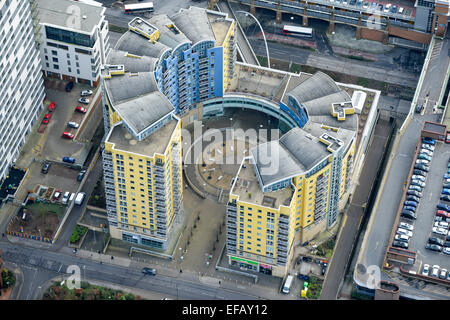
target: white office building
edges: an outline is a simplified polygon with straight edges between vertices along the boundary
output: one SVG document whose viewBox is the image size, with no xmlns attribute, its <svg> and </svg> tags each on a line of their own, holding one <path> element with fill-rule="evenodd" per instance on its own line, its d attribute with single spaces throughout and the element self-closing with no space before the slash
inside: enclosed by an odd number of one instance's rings
<svg viewBox="0 0 450 320">
<path fill-rule="evenodd" d="M 35 38 L 36 25 L 35 0 L 0 0 L 0 180 L 6 176 L 10 167 L 16 160 L 19 154 L 20 147 L 25 143 L 26 136 L 30 133 L 32 127 L 43 107 L 43 101 L 45 97 L 38 44 Z"/>
<path fill-rule="evenodd" d="M 108 23 L 105 19 L 104 13 L 106 9 L 102 6 L 69 0 L 37 0 L 40 24 L 41 42 L 41 52 L 42 68 L 44 75 L 64 80 L 88 84 L 92 86 L 97 86 L 100 80 L 100 67 L 105 61 L 109 51 Z"/>
</svg>

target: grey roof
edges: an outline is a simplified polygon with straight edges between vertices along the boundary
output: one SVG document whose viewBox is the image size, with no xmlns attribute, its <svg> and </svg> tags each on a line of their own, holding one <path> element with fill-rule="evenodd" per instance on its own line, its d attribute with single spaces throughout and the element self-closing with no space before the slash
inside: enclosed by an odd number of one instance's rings
<svg viewBox="0 0 450 320">
<path fill-rule="evenodd" d="M 307 107 L 308 115 L 331 115 L 332 104 L 335 103 L 347 102 L 351 101 L 351 99 L 347 92 L 343 90 L 324 96 L 306 102 L 303 104 Z"/>
<path fill-rule="evenodd" d="M 143 130 L 159 120 L 173 111 L 174 109 L 172 105 L 164 95 L 157 90 L 146 95 L 117 104 L 115 107 L 120 116 L 127 124 L 130 127 L 138 134 Z"/>
<path fill-rule="evenodd" d="M 40 23 L 56 26 L 59 26 L 65 29 L 71 29 L 87 33 L 92 33 L 95 26 L 98 25 L 104 15 L 105 8 L 81 2 L 78 2 L 70 0 L 38 0 L 37 5 Z M 69 10 L 70 6 L 77 6 L 77 11 L 73 11 Z M 78 24 L 74 23 L 68 24 L 69 21 L 78 21 L 82 22 Z M 72 16 L 79 11 L 79 16 L 75 16 L 76 19 Z"/>
<path fill-rule="evenodd" d="M 358 117 L 356 114 L 350 115 L 346 115 L 346 117 L 345 121 L 339 121 L 338 119 L 330 115 L 325 115 L 313 116 L 315 115 L 310 116 L 310 121 L 307 123 L 311 122 L 315 122 L 319 124 L 323 124 L 331 127 L 338 128 L 343 128 L 349 130 L 357 131 L 358 127 Z"/>
<path fill-rule="evenodd" d="M 162 43 L 171 48 L 175 48 L 179 45 L 185 43 L 189 43 L 191 42 L 184 34 L 176 25 L 167 15 L 156 15 L 147 21 L 158 28 L 160 32 L 159 39 L 158 41 Z M 176 28 L 169 29 L 168 25 L 175 25 Z"/>
<path fill-rule="evenodd" d="M 215 37 L 206 12 L 205 9 L 200 8 L 196 7 L 191 7 L 188 9 L 180 9 L 180 11 L 171 17 L 179 29 L 185 34 L 187 38 L 191 40 L 194 45 L 198 42 L 208 40 L 215 41 Z"/>
<path fill-rule="evenodd" d="M 316 137 L 320 137 L 321 135 L 325 133 L 338 139 L 339 139 L 344 142 L 344 149 L 348 147 L 348 146 L 356 135 L 356 131 L 352 129 L 339 128 L 337 131 L 331 131 L 327 129 L 322 128 L 322 124 L 314 122 L 308 122 L 303 128 L 305 131 Z"/>
<path fill-rule="evenodd" d="M 296 87 L 291 90 L 288 94 L 295 98 L 299 103 L 302 103 L 339 92 L 341 90 L 334 81 L 333 79 L 324 73 L 319 71 Z"/>
<path fill-rule="evenodd" d="M 165 51 L 170 50 L 170 48 L 163 44 L 159 42 L 152 43 L 149 39 L 143 36 L 137 34 L 131 31 L 126 31 L 121 37 L 116 44 L 115 49 L 125 51 L 135 55 L 152 57 L 157 58 L 161 57 Z"/>
<path fill-rule="evenodd" d="M 325 159 L 330 153 L 327 149 L 325 144 L 319 141 L 318 137 L 313 136 L 303 129 L 297 127 L 292 129 L 284 135 L 277 141 L 273 141 L 259 145 L 251 150 L 252 155 L 254 159 L 264 185 L 268 185 L 306 172 Z"/>
<path fill-rule="evenodd" d="M 107 64 L 114 65 L 124 65 L 125 69 L 125 72 L 137 73 L 138 72 L 147 72 L 154 71 L 156 63 L 157 63 L 158 59 L 156 58 L 144 56 L 142 57 L 133 57 L 127 56 L 127 52 L 119 50 L 111 50 L 108 56 L 107 60 Z"/>
<path fill-rule="evenodd" d="M 105 87 L 108 93 L 108 96 L 114 106 L 121 102 L 126 100 L 138 98 L 139 96 L 147 94 L 154 91 L 158 91 L 157 83 L 154 76 L 154 72 L 142 72 L 144 73 L 132 74 L 128 73 L 123 75 L 117 75 L 105 80 Z"/>
</svg>

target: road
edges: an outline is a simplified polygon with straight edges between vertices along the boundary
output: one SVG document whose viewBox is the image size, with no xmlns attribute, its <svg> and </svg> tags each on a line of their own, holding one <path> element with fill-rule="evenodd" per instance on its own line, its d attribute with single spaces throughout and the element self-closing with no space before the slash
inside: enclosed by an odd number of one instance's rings
<svg viewBox="0 0 450 320">
<path fill-rule="evenodd" d="M 417 114 L 413 115 L 403 134 L 399 137 L 398 148 L 392 152 L 390 165 L 385 174 L 385 181 L 380 189 L 377 201 L 380 205 L 375 205 L 359 254 L 357 263 L 366 267 L 373 266 L 382 266 L 389 239 L 403 192 L 403 184 L 407 180 L 415 149 L 424 121 L 440 121 L 441 115 L 433 112 L 434 103 L 438 100 L 445 78 L 445 72 L 450 62 L 448 51 L 450 46 L 449 32 L 446 39 L 436 41 L 436 48 L 432 52 L 430 62 L 418 98 L 418 104 L 423 103 L 426 107 L 423 115 Z M 406 293 L 410 296 L 425 298 L 434 294 L 400 283 L 401 295 Z M 355 270 L 353 277 L 354 281 L 364 287 L 364 282 L 360 276 Z M 382 277 L 389 279 L 383 271 Z M 430 226 L 423 226 L 429 231 Z"/>
<path fill-rule="evenodd" d="M 244 293 L 225 289 L 220 286 L 214 286 L 200 283 L 197 279 L 187 280 L 187 275 L 183 275 L 183 279 L 159 273 L 156 277 L 143 275 L 139 269 L 120 266 L 93 261 L 89 259 L 83 259 L 71 254 L 56 252 L 38 248 L 32 248 L 3 241 L 0 245 L 5 260 L 17 264 L 22 270 L 24 274 L 24 284 L 18 299 L 23 300 L 35 299 L 45 283 L 59 275 L 65 274 L 68 267 L 75 265 L 80 268 L 82 279 L 94 279 L 120 285 L 156 292 L 175 297 L 179 299 L 204 300 L 220 299 L 227 300 L 253 300 L 257 297 Z"/>
<path fill-rule="evenodd" d="M 352 59 L 347 59 L 339 56 L 325 55 L 313 52 L 296 47 L 277 43 L 268 42 L 270 57 L 278 59 L 322 69 L 349 75 L 367 78 L 375 80 L 414 88 L 416 87 L 419 75 L 412 73 L 408 73 L 397 70 L 387 69 L 371 66 L 367 63 Z M 258 56 L 266 56 L 265 47 L 261 40 L 250 39 L 249 41 Z"/>
</svg>

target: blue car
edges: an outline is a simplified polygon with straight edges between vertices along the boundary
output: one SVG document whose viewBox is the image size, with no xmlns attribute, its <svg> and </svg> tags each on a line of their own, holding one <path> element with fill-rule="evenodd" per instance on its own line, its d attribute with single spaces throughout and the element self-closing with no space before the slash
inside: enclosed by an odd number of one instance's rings
<svg viewBox="0 0 450 320">
<path fill-rule="evenodd" d="M 403 210 L 407 210 L 411 211 L 415 213 L 416 212 L 416 208 L 411 206 L 405 206 L 404 205 Z"/>
<path fill-rule="evenodd" d="M 411 206 L 417 208 L 418 203 L 414 201 L 405 201 L 404 204 L 406 206 Z"/>
<path fill-rule="evenodd" d="M 422 140 L 424 143 L 432 145 L 435 145 L 435 140 L 431 138 L 427 137 L 423 137 Z"/>
<path fill-rule="evenodd" d="M 445 173 L 447 174 L 444 174 L 444 179 L 450 179 L 450 174 L 449 173 Z"/>
<path fill-rule="evenodd" d="M 450 189 L 446 189 L 444 188 L 441 193 L 445 195 L 450 195 Z"/>
<path fill-rule="evenodd" d="M 437 209 L 440 210 L 442 210 L 449 211 L 449 207 L 447 205 L 440 203 L 437 205 Z"/>
<path fill-rule="evenodd" d="M 70 157 L 63 157 L 62 161 L 64 162 L 71 163 L 75 163 L 75 159 Z"/>
</svg>

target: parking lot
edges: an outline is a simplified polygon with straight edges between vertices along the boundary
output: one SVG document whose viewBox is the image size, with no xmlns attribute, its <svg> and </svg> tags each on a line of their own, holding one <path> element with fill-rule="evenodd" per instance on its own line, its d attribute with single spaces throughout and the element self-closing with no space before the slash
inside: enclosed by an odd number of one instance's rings
<svg viewBox="0 0 450 320">
<path fill-rule="evenodd" d="M 432 232 L 435 221 L 436 212 L 438 203 L 444 203 L 450 206 L 450 202 L 440 200 L 443 183 L 443 177 L 447 170 L 447 166 L 450 156 L 450 145 L 437 141 L 430 165 L 430 170 L 426 176 L 425 185 L 422 191 L 422 196 L 416 210 L 417 219 L 414 221 L 402 217 L 399 222 L 406 222 L 414 226 L 413 234 L 409 242 L 408 250 L 417 252 L 418 269 L 417 272 L 421 274 L 424 264 L 432 265 L 437 265 L 448 270 L 450 269 L 450 256 L 441 252 L 435 252 L 424 248 L 430 237 L 435 237 L 445 241 L 446 236 Z"/>
</svg>

